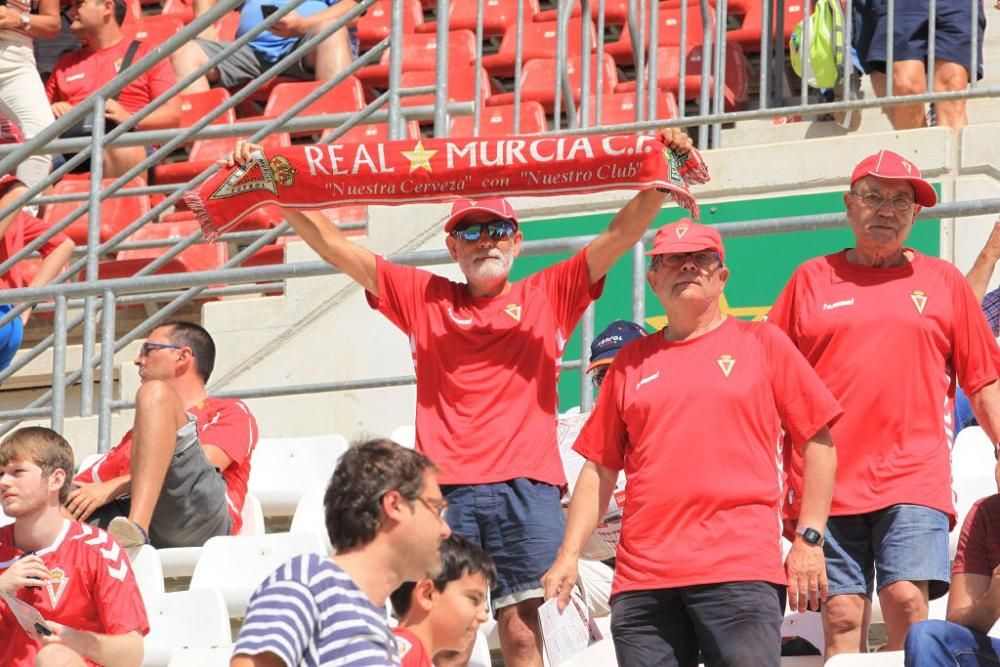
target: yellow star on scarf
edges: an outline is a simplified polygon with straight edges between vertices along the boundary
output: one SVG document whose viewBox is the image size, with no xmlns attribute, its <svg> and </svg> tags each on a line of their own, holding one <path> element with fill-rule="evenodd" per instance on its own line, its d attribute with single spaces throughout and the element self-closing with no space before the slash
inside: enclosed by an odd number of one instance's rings
<svg viewBox="0 0 1000 667">
<path fill-rule="evenodd" d="M 422 140 L 419 139 L 413 151 L 401 151 L 402 155 L 410 161 L 410 168 L 409 173 L 413 173 L 416 169 L 425 169 L 429 172 L 433 172 L 430 163 L 430 159 L 439 151 L 435 150 L 426 150 L 422 144 Z"/>
</svg>

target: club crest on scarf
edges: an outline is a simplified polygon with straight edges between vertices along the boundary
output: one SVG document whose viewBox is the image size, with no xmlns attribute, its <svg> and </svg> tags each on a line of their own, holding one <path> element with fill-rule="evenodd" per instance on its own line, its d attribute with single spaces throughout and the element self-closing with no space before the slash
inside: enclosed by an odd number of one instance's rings
<svg viewBox="0 0 1000 667">
<path fill-rule="evenodd" d="M 297 171 L 285 156 L 274 156 L 269 162 L 262 152 L 253 156 L 246 164 L 239 167 L 210 195 L 209 199 L 223 199 L 261 190 L 277 195 L 277 185 L 290 188 L 294 184 Z"/>
</svg>

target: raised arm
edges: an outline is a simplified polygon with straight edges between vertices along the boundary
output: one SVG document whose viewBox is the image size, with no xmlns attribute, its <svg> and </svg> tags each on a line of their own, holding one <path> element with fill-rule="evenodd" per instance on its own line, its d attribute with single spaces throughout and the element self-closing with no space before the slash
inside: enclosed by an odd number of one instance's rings
<svg viewBox="0 0 1000 667">
<path fill-rule="evenodd" d="M 1000 258 L 1000 221 L 997 221 L 987 241 L 978 256 L 973 266 L 965 276 L 978 302 L 982 302 L 986 294 L 991 277 L 997 262 Z"/>
<path fill-rule="evenodd" d="M 587 253 L 586 257 L 591 285 L 605 276 L 612 266 L 641 238 L 663 206 L 668 195 L 655 189 L 651 189 L 638 192 L 615 216 L 606 230 L 587 246 Z M 658 132 L 657 138 L 670 148 L 679 152 L 687 152 L 692 148 L 693 142 L 685 133 L 675 128 L 667 128 Z"/>
<path fill-rule="evenodd" d="M 350 241 L 338 228 L 319 212 L 284 209 L 287 220 L 295 231 L 322 259 L 345 273 L 374 295 L 378 296 L 378 287 L 376 263 L 376 255 L 369 250 Z M 232 153 L 219 161 L 230 167 L 247 162 L 254 151 L 262 149 L 258 145 L 240 142 Z"/>
</svg>

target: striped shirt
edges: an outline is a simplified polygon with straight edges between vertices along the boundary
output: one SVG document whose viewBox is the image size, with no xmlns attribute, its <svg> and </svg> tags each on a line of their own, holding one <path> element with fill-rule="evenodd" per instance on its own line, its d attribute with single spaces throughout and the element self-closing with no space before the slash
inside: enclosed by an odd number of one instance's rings
<svg viewBox="0 0 1000 667">
<path fill-rule="evenodd" d="M 981 305 L 992 332 L 995 337 L 1000 336 L 1000 289 L 996 289 L 986 294 Z"/>
<path fill-rule="evenodd" d="M 323 555 L 303 554 L 293 558 L 281 566 L 265 580 L 253 595 L 233 654 L 255 655 L 269 652 L 275 654 L 289 667 L 301 665 L 308 666 L 395 667 L 399 665 L 397 646 L 387 622 L 386 611 L 372 603 L 344 570 Z"/>
</svg>

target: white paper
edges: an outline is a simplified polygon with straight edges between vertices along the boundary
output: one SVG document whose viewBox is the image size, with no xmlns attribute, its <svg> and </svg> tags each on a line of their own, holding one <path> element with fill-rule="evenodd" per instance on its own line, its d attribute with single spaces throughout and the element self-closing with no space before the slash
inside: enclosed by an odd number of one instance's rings
<svg viewBox="0 0 1000 667">
<path fill-rule="evenodd" d="M 0 594 L 21 626 L 29 636 L 36 639 L 40 639 L 41 635 L 35 627 L 38 624 L 47 629 L 49 629 L 40 613 L 32 606 L 9 594 L 0 592 Z"/>
<path fill-rule="evenodd" d="M 588 607 L 575 588 L 565 609 L 560 615 L 557 604 L 557 598 L 551 598 L 541 605 L 538 610 L 540 626 L 545 650 L 548 656 L 550 665 L 554 667 L 558 665 L 584 650 L 593 643 L 601 640 L 602 636 L 589 611 Z"/>
</svg>

